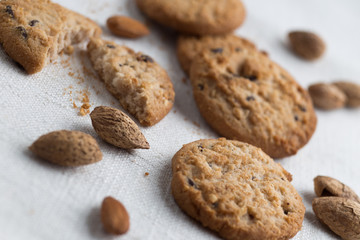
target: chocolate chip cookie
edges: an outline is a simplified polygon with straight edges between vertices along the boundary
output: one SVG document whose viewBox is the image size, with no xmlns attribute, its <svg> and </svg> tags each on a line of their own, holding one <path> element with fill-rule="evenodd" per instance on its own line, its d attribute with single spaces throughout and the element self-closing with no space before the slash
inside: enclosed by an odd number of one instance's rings
<svg viewBox="0 0 360 240">
<path fill-rule="evenodd" d="M 244 6 L 240 0 L 170 0 L 136 0 L 137 4 L 141 11 L 147 15 L 150 18 L 161 24 L 172 28 L 180 32 L 197 35 L 208 35 L 229 33 L 238 27 L 243 23 L 245 16 L 245 10 Z"/>
<path fill-rule="evenodd" d="M 92 39 L 88 45 L 88 53 L 95 70 L 97 71 L 110 93 L 114 95 L 119 101 L 123 108 L 139 120 L 140 124 L 144 126 L 150 126 L 155 124 L 165 117 L 173 106 L 175 94 L 172 83 L 166 71 L 157 64 L 151 57 L 141 53 L 136 53 L 131 49 L 124 46 L 120 46 L 112 42 L 99 39 Z"/>
<path fill-rule="evenodd" d="M 0 2 L 0 42 L 3 46 L 4 50 L 30 74 L 38 72 L 50 61 L 56 59 L 59 53 L 72 44 L 76 44 L 93 36 L 99 36 L 101 33 L 101 28 L 95 23 L 89 19 L 79 14 L 65 8 L 48 0 L 4 0 Z"/>
<path fill-rule="evenodd" d="M 260 149 L 245 143 L 223 139 L 209 139 L 196 141 L 185 145 L 176 153 L 172 160 L 173 177 L 172 182 L 172 193 L 176 202 L 185 213 L 199 221 L 205 226 L 215 231 L 225 239 L 237 240 L 280 239 L 291 239 L 301 228 L 305 212 L 305 208 L 299 195 L 290 182 L 292 179 L 291 174 L 284 170 L 280 164 L 276 163 Z"/>
<path fill-rule="evenodd" d="M 190 72 L 190 78 L 192 83 L 195 100 L 202 115 L 212 128 L 226 138 L 243 141 L 259 147 L 271 157 L 280 158 L 293 155 L 308 142 L 316 128 L 316 117 L 309 94 L 282 68 L 271 60 L 264 54 L 251 47 L 233 48 L 225 45 L 225 47 L 205 50 L 193 60 Z"/>
</svg>

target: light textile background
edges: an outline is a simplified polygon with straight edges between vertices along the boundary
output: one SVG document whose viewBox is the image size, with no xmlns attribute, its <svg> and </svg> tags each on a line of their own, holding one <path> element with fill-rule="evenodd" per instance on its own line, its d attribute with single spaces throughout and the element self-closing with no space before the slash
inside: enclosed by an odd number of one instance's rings
<svg viewBox="0 0 360 240">
<path fill-rule="evenodd" d="M 198 112 L 192 96 L 190 83 L 180 68 L 175 53 L 175 34 L 150 23 L 151 35 L 138 40 L 125 40 L 111 36 L 105 26 L 106 19 L 113 14 L 127 15 L 142 21 L 146 20 L 137 9 L 133 0 L 55 0 L 61 4 L 93 19 L 104 28 L 104 37 L 150 55 L 167 70 L 175 86 L 176 98 L 173 110 L 158 124 L 150 128 L 141 128 L 151 146 L 150 150 L 123 151 L 101 142 L 92 128 L 89 116 L 80 116 L 72 104 L 81 105 L 84 95 L 88 96 L 92 109 L 97 105 L 120 106 L 106 90 L 103 85 L 92 71 L 86 55 L 80 48 L 70 57 L 65 55 L 36 75 L 26 75 L 0 48 L 0 239 L 18 240 L 116 239 L 103 233 L 99 213 L 99 207 L 103 198 L 110 195 L 120 200 L 129 211 L 131 222 L 130 231 L 119 239 L 218 239 L 215 235 L 182 213 L 173 200 L 170 189 L 171 173 L 171 158 L 183 144 L 202 138 L 212 138 L 219 137 L 205 123 Z M 248 12 L 245 24 L 235 32 L 253 41 L 259 48 L 268 52 L 272 59 L 289 71 L 304 88 L 316 81 L 328 82 L 340 79 L 348 79 L 360 84 L 360 1 L 356 0 L 304 0 L 300 1 L 276 0 L 244 0 Z M 302 229 L 294 239 L 338 239 L 317 221 L 311 209 L 311 202 L 314 197 L 313 188 L 313 178 L 318 175 L 327 175 L 339 179 L 360 193 L 360 110 L 343 109 L 331 112 L 317 111 L 318 127 L 311 141 L 295 156 L 277 161 L 293 174 L 293 184 L 302 196 L 307 210 Z M 92 135 L 97 139 L 104 154 L 103 161 L 92 165 L 75 168 L 58 167 L 39 160 L 29 152 L 28 147 L 40 135 L 59 129 L 80 130 Z M 294 29 L 302 29 L 314 31 L 324 38 L 328 47 L 325 55 L 321 60 L 314 62 L 303 61 L 289 52 L 286 40 L 287 32 Z"/>
</svg>

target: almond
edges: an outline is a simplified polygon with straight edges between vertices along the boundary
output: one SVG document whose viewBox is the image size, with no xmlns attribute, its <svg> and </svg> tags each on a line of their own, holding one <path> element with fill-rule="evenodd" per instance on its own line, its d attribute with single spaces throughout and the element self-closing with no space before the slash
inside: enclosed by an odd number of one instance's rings
<svg viewBox="0 0 360 240">
<path fill-rule="evenodd" d="M 345 240 L 360 240 L 360 204 L 350 199 L 343 198 L 339 197 L 323 197 L 319 198 L 315 198 L 312 203 L 313 210 L 316 216 L 335 233 Z"/>
<path fill-rule="evenodd" d="M 307 60 L 313 60 L 317 59 L 321 57 L 325 51 L 326 47 L 324 42 L 319 36 L 314 33 L 309 32 L 305 31 L 293 31 L 288 34 L 288 35 L 290 42 L 290 44 L 294 52 L 299 56 Z"/>
<path fill-rule="evenodd" d="M 318 197 L 331 196 L 341 197 L 350 199 L 356 201 L 360 203 L 360 199 L 357 195 L 351 188 L 339 181 L 333 178 L 325 176 L 317 176 L 314 180 L 314 186 L 315 192 Z"/>
<path fill-rule="evenodd" d="M 67 166 L 79 166 L 94 163 L 102 159 L 102 153 L 95 139 L 91 136 L 85 133 L 78 131 L 73 131 L 62 130 L 58 131 L 54 131 L 42 136 L 35 141 L 29 148 L 33 153 L 43 159 L 58 165 Z"/>
<path fill-rule="evenodd" d="M 121 37 L 130 38 L 138 38 L 150 34 L 149 30 L 145 25 L 138 21 L 128 17 L 122 16 L 113 16 L 107 19 L 107 25 L 109 29 L 113 34 Z"/>
<path fill-rule="evenodd" d="M 308 89 L 314 105 L 318 108 L 326 110 L 331 110 L 340 108 L 344 107 L 347 99 L 344 93 L 339 89 L 336 86 L 328 84 L 322 83 L 312 84 Z"/>
<path fill-rule="evenodd" d="M 99 106 L 92 111 L 90 115 L 92 122 L 93 127 L 99 136 L 105 141 L 111 144 L 120 148 L 127 149 L 135 149 L 137 148 L 148 149 L 150 148 L 149 144 L 142 133 L 139 128 L 133 120 L 120 110 L 114 108 L 103 106 Z"/>
<path fill-rule="evenodd" d="M 360 85 L 351 82 L 343 81 L 339 81 L 334 83 L 333 84 L 337 87 L 347 96 L 347 100 L 346 105 L 348 107 L 355 108 L 360 107 Z"/>
<path fill-rule="evenodd" d="M 126 233 L 128 231 L 130 224 L 128 212 L 122 203 L 112 197 L 109 196 L 104 199 L 102 203 L 101 210 L 101 219 L 105 230 L 109 233 L 118 235 Z"/>
</svg>

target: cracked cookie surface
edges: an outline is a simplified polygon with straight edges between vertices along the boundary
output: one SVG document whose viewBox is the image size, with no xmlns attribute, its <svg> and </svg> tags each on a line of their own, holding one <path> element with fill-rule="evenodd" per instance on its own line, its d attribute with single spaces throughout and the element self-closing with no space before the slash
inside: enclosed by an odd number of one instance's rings
<svg viewBox="0 0 360 240">
<path fill-rule="evenodd" d="M 50 61 L 55 60 L 59 54 L 68 46 L 82 42 L 90 37 L 101 35 L 101 28 L 91 20 L 79 14 L 65 8 L 48 0 L 4 0 L 0 2 L 0 42 L 5 50 L 11 58 L 23 66 L 26 71 L 31 74 L 41 71 L 44 66 Z"/>
<path fill-rule="evenodd" d="M 222 237 L 226 239 L 252 240 L 259 239 L 291 239 L 301 228 L 305 212 L 305 208 L 299 195 L 290 182 L 292 179 L 291 174 L 284 170 L 280 164 L 276 163 L 259 148 L 237 141 L 232 141 L 222 138 L 196 141 L 185 145 L 176 153 L 172 160 L 173 177 L 172 182 L 172 193 L 177 204 L 190 216 L 201 222 L 205 226 L 217 232 Z"/>
<path fill-rule="evenodd" d="M 175 94 L 172 83 L 166 71 L 162 68 L 150 57 L 142 53 L 137 53 L 127 47 L 118 45 L 113 42 L 97 39 L 91 39 L 88 45 L 88 52 L 91 62 L 105 84 L 109 92 L 117 98 L 124 109 L 136 117 L 143 126 L 151 126 L 155 124 L 165 117 L 172 107 L 174 102 Z"/>
<path fill-rule="evenodd" d="M 167 26 L 184 33 L 198 35 L 203 35 L 224 34 L 232 31 L 243 23 L 245 16 L 245 11 L 244 6 L 241 1 L 237 0 L 170 0 L 136 0 L 137 4 L 141 11 L 145 13 L 150 18 L 163 25 Z"/>
<path fill-rule="evenodd" d="M 293 155 L 308 142 L 315 130 L 317 121 L 309 94 L 293 79 L 291 75 L 278 65 L 270 60 L 266 55 L 258 51 L 253 47 L 234 47 L 227 44 L 223 48 L 206 49 L 193 60 L 190 72 L 190 77 L 193 88 L 193 92 L 199 111 L 212 128 L 224 137 L 249 143 L 258 147 L 272 157 L 279 158 Z"/>
</svg>

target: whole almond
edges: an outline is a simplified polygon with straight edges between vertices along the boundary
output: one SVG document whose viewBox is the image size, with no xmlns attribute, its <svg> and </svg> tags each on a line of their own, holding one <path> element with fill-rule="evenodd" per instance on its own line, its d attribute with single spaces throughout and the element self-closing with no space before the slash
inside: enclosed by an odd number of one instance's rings
<svg viewBox="0 0 360 240">
<path fill-rule="evenodd" d="M 314 180 L 314 188 L 315 192 L 318 197 L 331 196 L 341 197 L 350 199 L 356 201 L 360 203 L 360 199 L 356 193 L 349 187 L 341 182 L 333 178 L 325 176 L 317 176 Z"/>
<path fill-rule="evenodd" d="M 90 115 L 92 122 L 93 127 L 99 136 L 105 141 L 111 144 L 120 148 L 127 149 L 135 149 L 137 148 L 148 149 L 150 148 L 149 144 L 142 133 L 139 128 L 133 120 L 120 110 L 114 108 L 103 106 L 99 106 L 92 111 Z"/>
<path fill-rule="evenodd" d="M 299 56 L 307 60 L 314 60 L 320 58 L 323 54 L 325 52 L 326 46 L 324 42 L 319 36 L 314 33 L 305 31 L 293 31 L 288 34 L 288 35 L 290 42 L 290 44 L 294 52 Z"/>
<path fill-rule="evenodd" d="M 58 165 L 67 166 L 79 166 L 94 163 L 102 159 L 102 153 L 95 139 L 91 136 L 85 133 L 78 131 L 73 131 L 62 130 L 58 131 L 54 131 L 42 136 L 35 141 L 29 148 L 33 153 L 43 159 Z"/>
<path fill-rule="evenodd" d="M 333 83 L 336 87 L 337 87 L 347 96 L 347 100 L 346 105 L 348 107 L 355 108 L 360 107 L 360 85 L 355 83 L 344 81 L 340 81 Z"/>
<path fill-rule="evenodd" d="M 109 196 L 104 199 L 102 203 L 101 210 L 101 219 L 105 230 L 109 233 L 118 235 L 126 233 L 128 230 L 130 225 L 129 216 L 127 211 L 125 207 L 117 200 L 112 197 Z"/>
<path fill-rule="evenodd" d="M 337 197 L 323 197 L 319 198 L 315 198 L 312 203 L 313 210 L 316 216 L 335 233 L 345 240 L 360 240 L 360 204 L 350 199 L 343 198 Z"/>
<path fill-rule="evenodd" d="M 314 105 L 318 108 L 325 110 L 331 110 L 340 108 L 344 107 L 347 99 L 344 93 L 339 89 L 336 86 L 328 84 L 322 83 L 318 83 L 316 84 L 310 85 L 308 89 Z"/>
<path fill-rule="evenodd" d="M 130 38 L 138 38 L 150 34 L 149 30 L 145 25 L 138 21 L 128 17 L 122 16 L 113 16 L 107 19 L 107 25 L 109 29 L 113 34 L 121 37 Z"/>
</svg>

